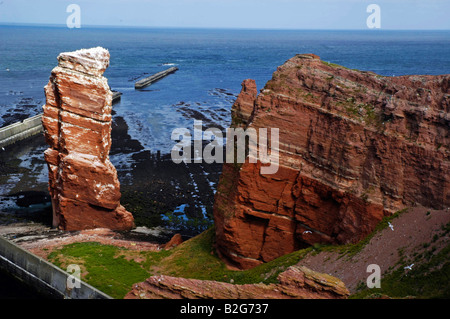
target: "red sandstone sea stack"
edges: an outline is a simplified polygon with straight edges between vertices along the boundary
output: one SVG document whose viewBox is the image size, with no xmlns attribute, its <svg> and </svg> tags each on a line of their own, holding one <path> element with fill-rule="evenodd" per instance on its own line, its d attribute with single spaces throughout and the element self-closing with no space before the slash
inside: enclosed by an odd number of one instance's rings
<svg viewBox="0 0 450 319">
<path fill-rule="evenodd" d="M 295 56 L 279 68 L 258 95 L 254 80 L 244 80 L 241 92 L 232 109 L 233 127 L 279 128 L 279 168 L 276 174 L 260 174 L 260 163 L 224 164 L 215 199 L 214 210 L 217 252 L 227 261 L 240 268 L 250 268 L 314 243 L 340 244 L 357 242 L 369 234 L 383 217 L 409 206 L 419 205 L 439 209 L 450 206 L 450 113 L 450 75 L 431 76 L 421 75 L 386 77 L 370 72 L 354 70 L 321 61 L 318 56 L 307 54 Z"/>
<path fill-rule="evenodd" d="M 45 139 L 51 147 L 44 152 L 49 171 L 49 191 L 52 199 L 53 211 L 53 226 L 65 230 L 79 230 L 97 228 L 107 228 L 115 230 L 127 230 L 134 227 L 133 215 L 120 205 L 120 187 L 116 170 L 110 161 L 108 156 L 111 146 L 111 125 L 112 95 L 106 78 L 102 76 L 109 64 L 110 53 L 105 49 L 99 47 L 63 53 L 58 56 L 58 66 L 53 69 L 48 83 L 45 88 L 46 102 L 44 109 L 43 122 Z"/>
</svg>

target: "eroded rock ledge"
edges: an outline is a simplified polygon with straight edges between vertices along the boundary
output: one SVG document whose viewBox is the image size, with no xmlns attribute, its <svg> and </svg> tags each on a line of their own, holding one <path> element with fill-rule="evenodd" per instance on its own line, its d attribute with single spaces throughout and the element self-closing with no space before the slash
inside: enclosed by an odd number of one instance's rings
<svg viewBox="0 0 450 319">
<path fill-rule="evenodd" d="M 429 76 L 421 75 L 386 77 L 373 73 L 349 69 L 322 61 L 315 54 L 296 55 L 278 68 L 259 95 L 254 80 L 244 80 L 240 94 L 232 108 L 232 127 L 280 128 L 280 166 L 277 174 L 265 175 L 260 174 L 260 163 L 224 164 L 215 200 L 214 211 L 217 251 L 229 263 L 240 268 L 250 268 L 306 246 L 318 243 L 340 244 L 359 241 L 372 231 L 383 216 L 391 214 L 405 207 L 418 204 L 440 210 L 450 205 L 450 163 L 449 159 L 450 95 L 450 75 Z"/>
<path fill-rule="evenodd" d="M 161 276 L 153 276 L 141 283 L 134 285 L 132 290 L 125 297 L 125 299 L 178 299 L 182 298 L 191 299 L 337 299 L 348 298 L 349 292 L 343 282 L 336 278 L 325 274 L 320 274 L 302 266 L 292 266 L 278 276 L 279 283 L 275 284 L 251 284 L 237 285 L 228 283 L 213 281 L 181 278 L 159 275 Z"/>
<path fill-rule="evenodd" d="M 61 53 L 58 57 L 59 65 L 52 70 L 50 79 L 45 88 L 46 100 L 43 117 L 44 135 L 50 148 L 45 151 L 45 157 L 49 170 L 49 191 L 52 199 L 53 211 L 53 226 L 66 230 L 79 230 L 97 228 L 107 228 L 115 230 L 128 230 L 134 226 L 133 216 L 120 203 L 121 193 L 117 173 L 108 156 L 111 146 L 111 109 L 112 95 L 106 78 L 102 76 L 109 64 L 110 53 L 105 49 L 99 47 L 90 49 L 84 49 L 72 52 Z"/>
</svg>

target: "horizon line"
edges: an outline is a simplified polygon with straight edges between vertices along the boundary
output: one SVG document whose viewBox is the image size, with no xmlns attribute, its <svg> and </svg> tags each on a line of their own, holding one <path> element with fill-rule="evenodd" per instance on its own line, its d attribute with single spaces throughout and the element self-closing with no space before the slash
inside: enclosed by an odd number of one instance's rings
<svg viewBox="0 0 450 319">
<path fill-rule="evenodd" d="M 389 29 L 381 28 L 377 29 L 361 28 L 339 28 L 335 29 L 321 28 L 313 28 L 309 29 L 301 28 L 262 28 L 240 27 L 217 27 L 209 26 L 211 27 L 188 26 L 154 26 L 144 25 L 140 26 L 134 25 L 95 25 L 87 24 L 79 28 L 73 28 L 74 30 L 86 28 L 91 29 L 99 28 L 130 29 L 176 29 L 180 30 L 184 29 L 215 30 L 237 30 L 260 31 L 367 31 L 371 32 L 390 31 L 413 31 L 411 32 L 420 31 L 450 31 L 450 29 Z M 50 27 L 65 28 L 69 29 L 66 24 L 31 23 L 0 22 L 0 26 L 12 26 L 35 27 Z"/>
</svg>

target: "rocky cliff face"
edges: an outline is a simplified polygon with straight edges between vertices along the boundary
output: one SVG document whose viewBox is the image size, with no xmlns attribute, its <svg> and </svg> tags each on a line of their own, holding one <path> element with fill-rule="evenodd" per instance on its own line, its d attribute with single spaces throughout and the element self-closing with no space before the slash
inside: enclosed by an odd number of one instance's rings
<svg viewBox="0 0 450 319">
<path fill-rule="evenodd" d="M 53 226 L 66 230 L 78 230 L 102 227 L 117 230 L 129 229 L 133 227 L 133 216 L 120 205 L 120 186 L 115 169 L 108 157 L 111 145 L 111 109 L 112 95 L 106 79 L 102 75 L 109 64 L 109 52 L 102 48 L 80 50 L 73 52 L 61 53 L 58 57 L 59 65 L 52 70 L 50 79 L 45 88 L 46 100 L 43 117 L 44 135 L 50 147 L 44 152 L 49 171 L 49 188 L 53 206 Z"/>
<path fill-rule="evenodd" d="M 278 276 L 279 283 L 266 285 L 264 284 L 252 284 L 236 285 L 228 283 L 213 281 L 179 278 L 167 276 L 153 276 L 141 283 L 134 285 L 132 290 L 125 297 L 125 299 L 178 299 L 182 298 L 193 299 L 339 299 L 348 298 L 349 292 L 343 282 L 336 278 L 325 274 L 320 274 L 302 266 L 292 266 Z"/>
<path fill-rule="evenodd" d="M 422 75 L 386 77 L 369 72 L 352 70 L 322 61 L 315 54 L 296 55 L 276 70 L 272 78 L 258 94 L 254 80 L 243 81 L 241 92 L 232 109 L 233 127 L 279 128 L 279 168 L 277 174 L 265 175 L 260 173 L 261 163 L 225 164 L 216 195 L 214 209 L 216 229 L 217 251 L 229 262 L 241 268 L 249 268 L 314 243 L 340 244 L 358 241 L 371 232 L 382 217 L 408 206 L 419 205 L 440 209 L 450 206 L 450 153 L 449 149 L 450 107 L 450 75 L 432 76 Z"/>
</svg>

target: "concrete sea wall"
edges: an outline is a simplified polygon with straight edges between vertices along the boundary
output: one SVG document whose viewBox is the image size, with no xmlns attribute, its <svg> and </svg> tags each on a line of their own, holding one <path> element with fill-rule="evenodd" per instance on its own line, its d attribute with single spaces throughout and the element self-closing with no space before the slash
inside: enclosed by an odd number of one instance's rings
<svg viewBox="0 0 450 319">
<path fill-rule="evenodd" d="M 42 113 L 35 116 L 31 117 L 19 122 L 0 128 L 0 148 L 14 143 L 18 141 L 42 132 L 43 130 L 41 119 L 42 117 Z"/>
<path fill-rule="evenodd" d="M 74 282 L 69 278 L 70 274 L 62 270 L 54 265 L 27 251 L 7 239 L 0 237 L 0 270 L 3 270 L 17 279 L 36 290 L 37 294 L 45 297 L 61 299 L 111 299 L 111 297 L 84 282 L 80 281 L 79 287 L 70 288 L 69 283 Z"/>
</svg>

